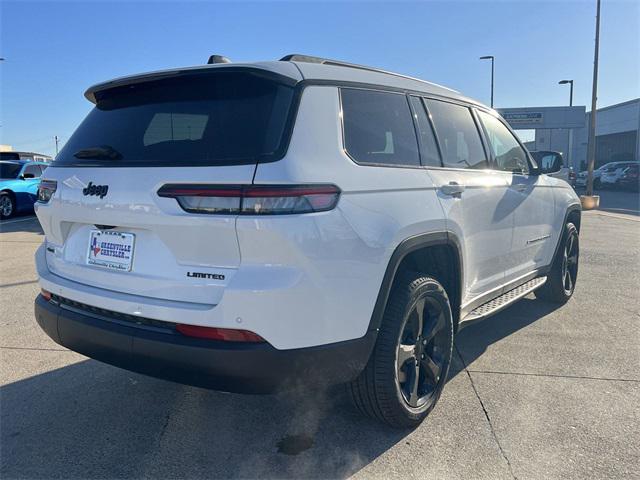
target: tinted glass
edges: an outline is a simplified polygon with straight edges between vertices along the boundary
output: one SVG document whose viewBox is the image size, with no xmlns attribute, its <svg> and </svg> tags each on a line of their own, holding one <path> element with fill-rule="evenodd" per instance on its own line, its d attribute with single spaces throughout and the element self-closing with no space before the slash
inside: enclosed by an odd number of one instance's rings
<svg viewBox="0 0 640 480">
<path fill-rule="evenodd" d="M 27 165 L 24 170 L 23 175 L 31 174 L 34 178 L 38 178 L 41 176 L 42 170 L 41 170 L 39 165 Z"/>
<path fill-rule="evenodd" d="M 495 157 L 497 170 L 529 173 L 529 166 L 525 152 L 518 142 L 515 137 L 499 119 L 479 110 L 479 116 L 487 132 L 489 144 Z M 542 156 L 543 163 L 547 156 Z M 555 157 L 551 157 L 552 164 Z"/>
<path fill-rule="evenodd" d="M 56 165 L 99 165 L 115 166 L 130 165 L 143 166 L 166 165 L 223 165 L 246 164 L 273 157 L 283 150 L 285 130 L 292 103 L 293 88 L 246 73 L 217 73 L 207 75 L 185 76 L 119 87 L 97 94 L 97 104 L 67 143 L 55 161 Z"/>
<path fill-rule="evenodd" d="M 417 140 L 409 106 L 406 98 L 403 94 L 353 89 L 341 89 L 344 127 L 345 147 L 350 156 L 358 163 L 377 164 L 400 166 L 404 165 L 415 166 L 420 165 Z"/>
<path fill-rule="evenodd" d="M 22 169 L 22 165 L 17 163 L 2 162 L 0 165 L 0 178 L 5 179 L 16 179 Z"/>
<path fill-rule="evenodd" d="M 414 97 L 410 97 L 411 104 L 414 112 L 420 145 L 421 164 L 427 166 L 442 166 L 432 127 L 421 99 Z"/>
<path fill-rule="evenodd" d="M 463 106 L 434 100 L 428 100 L 427 104 L 436 132 L 443 157 L 444 167 L 483 169 L 488 168 L 489 166 L 475 122 L 469 109 Z"/>
</svg>

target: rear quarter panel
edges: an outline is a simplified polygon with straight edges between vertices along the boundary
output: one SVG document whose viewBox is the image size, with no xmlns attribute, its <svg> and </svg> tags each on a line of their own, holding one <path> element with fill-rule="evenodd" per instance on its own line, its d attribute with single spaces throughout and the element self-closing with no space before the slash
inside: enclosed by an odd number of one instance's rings
<svg viewBox="0 0 640 480">
<path fill-rule="evenodd" d="M 289 270 L 294 294 L 268 305 L 269 319 L 277 319 L 279 330 L 287 333 L 281 344 L 302 346 L 340 341 L 363 336 L 367 331 L 386 268 L 392 253 L 402 240 L 417 234 L 446 230 L 444 215 L 433 184 L 425 169 L 364 166 L 357 165 L 343 150 L 340 103 L 338 87 L 311 86 L 304 89 L 290 146 L 285 158 L 275 163 L 261 164 L 257 167 L 255 183 L 329 183 L 337 185 L 343 191 L 335 211 L 296 217 L 290 216 L 263 218 L 238 217 L 237 228 L 242 260 L 241 268 L 269 264 Z"/>
</svg>

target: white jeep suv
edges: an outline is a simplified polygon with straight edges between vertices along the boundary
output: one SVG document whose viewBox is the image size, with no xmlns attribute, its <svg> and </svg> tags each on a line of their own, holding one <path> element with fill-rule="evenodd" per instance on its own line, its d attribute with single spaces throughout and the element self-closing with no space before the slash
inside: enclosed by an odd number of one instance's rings
<svg viewBox="0 0 640 480">
<path fill-rule="evenodd" d="M 84 95 L 95 105 L 43 176 L 36 213 L 47 237 L 35 256 L 42 292 L 35 302 L 35 316 L 42 329 L 59 344 L 93 358 L 137 372 L 194 385 L 228 391 L 261 393 L 305 385 L 346 384 L 361 411 L 397 427 L 414 427 L 432 410 L 446 381 L 455 333 L 467 322 L 489 316 L 531 292 L 554 302 L 566 302 L 573 294 L 578 268 L 579 199 L 566 182 L 545 176 L 498 113 L 450 89 L 398 74 L 315 57 L 290 55 L 278 61 L 244 64 L 219 63 L 157 72 L 121 78 L 91 87 Z"/>
</svg>

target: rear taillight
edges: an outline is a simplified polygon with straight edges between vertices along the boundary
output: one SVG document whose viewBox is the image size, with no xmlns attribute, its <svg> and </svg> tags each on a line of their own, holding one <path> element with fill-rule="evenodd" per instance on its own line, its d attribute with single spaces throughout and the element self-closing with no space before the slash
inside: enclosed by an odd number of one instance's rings
<svg viewBox="0 0 640 480">
<path fill-rule="evenodd" d="M 52 293 L 44 289 L 41 289 L 41 294 L 43 298 L 47 301 L 50 301 L 52 298 Z"/>
<path fill-rule="evenodd" d="M 37 197 L 37 201 L 41 203 L 48 203 L 53 195 L 57 189 L 57 182 L 53 180 L 42 180 L 38 188 Z"/>
<path fill-rule="evenodd" d="M 245 330 L 241 330 L 220 328 L 200 326 L 181 324 L 177 324 L 176 329 L 179 333 L 190 337 L 214 340 L 235 342 L 256 343 L 266 342 L 262 337 L 252 332 Z"/>
<path fill-rule="evenodd" d="M 193 185 L 169 184 L 160 188 L 157 195 L 167 198 L 175 198 L 184 210 L 191 213 L 218 214 L 267 215 L 288 214 L 298 214 L 320 212 L 333 209 L 337 204 L 340 194 L 340 189 L 334 185 Z"/>
</svg>

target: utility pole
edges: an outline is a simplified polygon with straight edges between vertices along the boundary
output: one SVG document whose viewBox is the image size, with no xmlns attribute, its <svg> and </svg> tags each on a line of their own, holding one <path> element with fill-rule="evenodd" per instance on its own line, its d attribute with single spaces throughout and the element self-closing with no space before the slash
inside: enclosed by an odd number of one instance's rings
<svg viewBox="0 0 640 480">
<path fill-rule="evenodd" d="M 59 139 L 57 135 L 54 136 L 55 143 L 55 147 L 56 157 L 57 157 L 59 149 Z"/>
<path fill-rule="evenodd" d="M 599 41 L 600 11 L 601 0 L 596 0 L 596 23 L 595 44 L 594 61 L 591 110 L 590 117 L 588 144 L 588 173 L 586 197 L 593 197 L 593 172 L 595 163 L 596 145 L 595 131 L 596 127 L 597 91 L 598 69 Z M 598 206 L 599 202 L 599 198 L 595 199 L 587 200 L 588 204 L 583 203 L 583 207 L 590 208 L 594 208 Z"/>
</svg>

